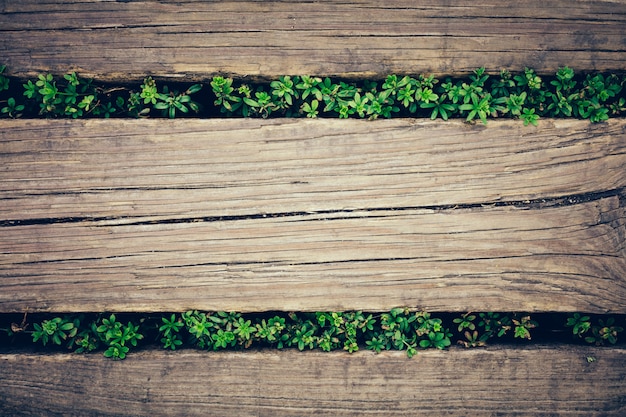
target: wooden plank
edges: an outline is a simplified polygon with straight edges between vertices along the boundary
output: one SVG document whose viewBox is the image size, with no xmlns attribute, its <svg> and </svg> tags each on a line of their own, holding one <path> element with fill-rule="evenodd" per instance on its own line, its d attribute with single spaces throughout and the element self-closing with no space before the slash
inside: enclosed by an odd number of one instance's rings
<svg viewBox="0 0 626 417">
<path fill-rule="evenodd" d="M 70 70 L 105 80 L 140 79 L 147 75 L 189 80 L 205 79 L 216 74 L 271 77 L 288 74 L 309 74 L 348 77 L 383 77 L 390 73 L 465 74 L 483 65 L 492 72 L 505 68 L 519 72 L 528 66 L 543 72 L 554 72 L 560 66 L 569 65 L 578 70 L 608 71 L 625 69 L 623 57 L 625 44 L 626 6 L 625 1 L 555 1 L 523 0 L 512 3 L 497 1 L 415 2 L 407 0 L 335 2 L 233 1 L 208 2 L 186 1 L 151 1 L 133 2 L 6 0 L 0 2 L 1 57 L 12 75 L 32 77 L 41 72 L 65 73 Z"/>
<path fill-rule="evenodd" d="M 438 210 L 383 210 L 328 214 L 300 214 L 277 217 L 173 223 L 129 224 L 115 220 L 87 221 L 3 227 L 0 248 L 0 311 L 182 311 L 190 309 L 238 311 L 294 310 L 299 311 L 387 310 L 400 305 L 437 311 L 577 311 L 626 313 L 625 209 L 616 196 L 582 204 L 546 209 L 524 209 L 508 207 Z"/>
<path fill-rule="evenodd" d="M 546 128 L 524 130 L 519 123 L 500 121 L 486 128 L 451 122 L 291 120 L 122 121 L 114 124 L 98 121 L 7 121 L 2 131 L 0 185 L 2 239 L 0 243 L 0 311 L 180 311 L 188 309 L 252 311 L 277 310 L 383 310 L 403 305 L 435 311 L 469 311 L 474 310 L 626 312 L 626 270 L 623 192 L 626 162 L 624 120 L 597 125 L 574 121 L 545 121 Z M 525 199 L 557 196 L 562 204 L 523 203 Z M 579 194 L 596 192 L 596 196 L 586 202 Z M 522 203 L 515 205 L 493 205 L 502 201 Z"/>
<path fill-rule="evenodd" d="M 0 354 L 0 408 L 6 415 L 19 416 L 59 415 L 68 416 L 203 416 L 209 415 L 265 416 L 405 416 L 428 415 L 464 416 L 471 415 L 617 417 L 626 414 L 626 350 L 618 348 L 566 347 L 538 347 L 512 349 L 498 348 L 422 352 L 410 360 L 401 352 L 374 354 L 365 351 L 356 354 L 285 351 L 276 352 L 268 351 L 208 353 L 189 351 L 172 353 L 148 351 L 133 354 L 123 361 L 110 361 L 98 355 L 68 355 Z"/>
<path fill-rule="evenodd" d="M 588 193 L 599 193 L 626 187 L 626 120 L 618 118 L 599 125 L 577 120 L 542 120 L 538 129 L 513 120 L 490 121 L 489 125 L 469 125 L 460 121 L 445 122 L 402 119 L 367 121 L 359 120 L 243 119 L 181 120 L 153 120 L 16 120 L 0 120 L 0 220 L 124 217 L 130 222 L 232 216 L 252 216 L 368 209 L 411 208 L 486 204 L 565 197 Z"/>
</svg>

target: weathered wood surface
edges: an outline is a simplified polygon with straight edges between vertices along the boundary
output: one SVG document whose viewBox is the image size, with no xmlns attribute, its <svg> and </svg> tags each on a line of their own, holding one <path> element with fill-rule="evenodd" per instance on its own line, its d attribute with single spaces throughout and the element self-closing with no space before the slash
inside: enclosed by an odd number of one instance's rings
<svg viewBox="0 0 626 417">
<path fill-rule="evenodd" d="M 56 355 L 0 354 L 0 409 L 5 415 L 20 416 L 62 415 L 67 416 L 197 416 L 216 415 L 285 417 L 300 416 L 469 416 L 622 416 L 626 414 L 626 350 L 583 347 L 540 347 L 531 348 L 424 351 L 409 360 L 403 352 L 376 354 L 365 352 L 355 354 L 281 351 L 207 353 L 186 351 L 173 353 L 150 351 L 133 354 L 121 362 L 108 360 L 98 355 Z"/>
<path fill-rule="evenodd" d="M 614 119 L 600 125 L 576 120 L 542 120 L 538 129 L 514 120 L 491 121 L 489 125 L 402 119 L 372 121 L 324 119 L 242 119 L 182 120 L 0 120 L 0 220 L 128 217 L 127 222 L 233 216 L 251 216 L 366 209 L 415 208 L 487 204 L 563 197 L 614 190 L 626 187 L 626 119 Z"/>
<path fill-rule="evenodd" d="M 250 311 L 279 310 L 381 310 L 404 305 L 435 311 L 488 310 L 626 312 L 625 212 L 623 191 L 626 181 L 626 120 L 594 125 L 578 121 L 543 121 L 540 130 L 517 122 L 495 121 L 486 127 L 453 122 L 300 120 L 182 120 L 178 121 L 3 121 L 0 142 L 0 284 L 0 311 L 170 311 L 192 309 Z M 579 195 L 600 192 L 587 202 Z M 551 199 L 545 204 L 526 200 Z"/>
<path fill-rule="evenodd" d="M 465 74 L 483 65 L 492 72 L 505 68 L 516 71 L 528 66 L 543 72 L 553 72 L 560 66 L 569 65 L 578 70 L 623 70 L 626 39 L 626 1 L 523 0 L 514 2 L 491 1 L 419 2 L 404 0 L 376 1 L 372 0 L 296 2 L 274 1 L 73 1 L 3 0 L 0 4 L 0 55 L 12 75 L 29 76 L 42 72 L 64 73 L 73 69 L 87 76 L 111 80 L 142 78 L 149 74 L 180 79 L 202 79 L 217 74 L 271 77 L 288 74 L 307 74 L 366 77 L 381 77 L 391 73 Z"/>
</svg>

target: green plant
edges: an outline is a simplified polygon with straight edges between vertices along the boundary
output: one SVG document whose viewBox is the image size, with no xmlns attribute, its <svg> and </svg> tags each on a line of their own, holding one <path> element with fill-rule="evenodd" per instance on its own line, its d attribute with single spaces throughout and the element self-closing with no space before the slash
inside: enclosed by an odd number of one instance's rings
<svg viewBox="0 0 626 417">
<path fill-rule="evenodd" d="M 305 321 L 296 326 L 293 330 L 293 335 L 287 341 L 288 346 L 296 345 L 301 352 L 304 348 L 313 349 L 315 343 L 315 339 L 314 334 L 316 329 L 314 324 L 310 321 Z"/>
<path fill-rule="evenodd" d="M 256 91 L 255 94 L 255 99 L 244 97 L 243 100 L 244 104 L 249 106 L 250 110 L 249 114 L 255 114 L 259 115 L 264 118 L 268 117 L 275 111 L 281 108 L 274 102 L 271 95 L 264 91 Z"/>
<path fill-rule="evenodd" d="M 486 124 L 488 116 L 492 116 L 495 114 L 496 110 L 492 103 L 491 96 L 489 95 L 480 98 L 477 94 L 468 94 L 467 97 L 470 97 L 471 102 L 463 104 L 459 106 L 459 110 L 468 112 L 467 113 L 466 121 L 471 122 L 478 116 L 483 123 Z"/>
<path fill-rule="evenodd" d="M 139 95 L 143 100 L 143 104 L 150 104 L 154 105 L 158 102 L 159 98 L 159 94 L 157 88 L 156 81 L 151 78 L 153 77 L 148 77 L 144 79 L 144 80 L 141 86 L 141 91 Z"/>
<path fill-rule="evenodd" d="M 315 98 L 318 102 L 323 100 L 323 95 L 322 91 L 320 87 L 323 83 L 321 78 L 317 77 L 305 76 L 300 77 L 296 77 L 293 79 L 301 81 L 296 84 L 296 89 L 300 91 L 300 96 L 303 100 L 307 99 L 310 95 Z"/>
<path fill-rule="evenodd" d="M 602 319 L 598 319 L 598 324 L 592 327 L 592 335 L 585 338 L 586 341 L 590 343 L 594 343 L 597 345 L 603 345 L 607 342 L 611 344 L 616 344 L 617 342 L 619 333 L 623 332 L 623 327 L 615 325 L 615 321 L 614 318 L 610 318 L 606 319 L 606 321 Z"/>
<path fill-rule="evenodd" d="M 199 105 L 191 99 L 191 94 L 196 93 L 203 87 L 199 84 L 194 84 L 185 91 L 179 94 L 176 90 L 169 91 L 167 86 L 163 87 L 163 92 L 158 94 L 159 101 L 154 104 L 154 108 L 162 111 L 162 113 L 172 119 L 176 117 L 177 112 L 187 114 L 191 110 L 197 113 L 199 110 Z"/>
<path fill-rule="evenodd" d="M 574 335 L 581 337 L 587 332 L 591 329 L 590 316 L 586 315 L 582 315 L 579 313 L 574 313 L 574 315 L 568 318 L 566 322 L 566 327 L 572 327 L 572 331 Z"/>
<path fill-rule="evenodd" d="M 160 327 L 159 326 L 159 331 L 162 337 L 160 339 L 164 349 L 168 349 L 174 350 L 178 347 L 182 345 L 182 340 L 179 333 L 184 326 L 181 318 L 177 318 L 175 314 L 171 314 L 170 318 L 164 317 L 161 318 L 162 323 Z"/>
<path fill-rule="evenodd" d="M 525 108 L 524 107 L 523 112 L 520 116 L 520 117 L 524 122 L 524 126 L 526 126 L 529 124 L 536 126 L 538 125 L 539 115 L 535 114 L 535 109 L 533 108 L 529 109 Z"/>
<path fill-rule="evenodd" d="M 79 323 L 77 319 L 56 317 L 48 320 L 45 320 L 39 324 L 37 323 L 33 324 L 34 330 L 32 334 L 33 342 L 41 341 L 44 346 L 50 341 L 56 345 L 60 345 L 69 338 L 73 338 L 78 332 Z"/>
<path fill-rule="evenodd" d="M 232 113 L 238 109 L 241 105 L 242 99 L 239 97 L 233 95 L 234 87 L 232 87 L 233 79 L 215 76 L 210 83 L 213 92 L 216 98 L 214 104 L 221 107 L 221 111 L 225 113 Z M 248 117 L 248 114 L 244 112 L 244 117 Z"/>
<path fill-rule="evenodd" d="M 213 341 L 211 331 L 213 328 L 213 323 L 207 318 L 207 314 L 199 312 L 194 310 L 195 311 L 188 311 L 182 314 L 182 318 L 186 326 L 186 327 L 192 338 L 192 343 L 202 349 L 213 347 Z"/>
<path fill-rule="evenodd" d="M 371 339 L 366 341 L 366 348 L 373 351 L 379 354 L 382 350 L 386 349 L 386 345 L 384 337 L 374 336 Z"/>
<path fill-rule="evenodd" d="M 101 341 L 108 347 L 104 353 L 105 356 L 115 359 L 124 359 L 129 350 L 128 345 L 137 346 L 139 340 L 143 339 L 143 335 L 139 331 L 139 325 L 135 325 L 129 321 L 127 326 L 116 320 L 115 314 L 111 314 L 108 318 L 103 318 L 100 325 L 96 327 L 96 331 Z"/>
<path fill-rule="evenodd" d="M 531 340 L 531 335 L 530 330 L 537 327 L 537 321 L 531 320 L 530 316 L 523 316 L 519 318 L 513 318 L 512 322 L 514 326 L 514 337 L 524 339 Z"/>
<path fill-rule="evenodd" d="M 0 108 L 1 113 L 7 115 L 12 118 L 16 118 L 21 116 L 21 112 L 24 110 L 25 106 L 17 103 L 14 97 L 8 97 L 7 100 L 0 101 L 0 103 L 6 103 L 6 105 Z M 10 83 L 10 79 L 2 74 L 6 69 L 6 65 L 0 65 L 0 92 L 7 90 L 9 90 Z"/>
<path fill-rule="evenodd" d="M 22 112 L 26 107 L 22 104 L 17 104 L 14 97 L 8 97 L 6 106 L 1 108 L 1 112 L 7 115 L 12 118 L 17 118 L 21 116 Z"/>
<path fill-rule="evenodd" d="M 514 81 L 510 72 L 504 69 L 500 73 L 498 78 L 493 78 L 491 82 L 491 94 L 495 97 L 506 97 L 510 95 L 516 85 Z"/>
<path fill-rule="evenodd" d="M 267 319 L 263 319 L 258 323 L 256 324 L 257 332 L 256 332 L 258 340 L 277 347 L 278 349 L 282 349 L 289 338 L 289 335 L 286 331 L 286 321 L 284 317 L 276 316 Z"/>
<path fill-rule="evenodd" d="M 489 312 L 485 313 L 479 313 L 480 320 L 477 326 L 482 329 L 488 338 L 496 337 L 502 337 L 510 330 L 512 325 L 512 321 L 510 317 L 500 313 Z"/>
<path fill-rule="evenodd" d="M 466 330 L 462 335 L 466 338 L 463 340 L 458 340 L 458 344 L 459 344 L 467 348 L 472 348 L 485 346 L 489 336 L 486 334 L 479 335 L 479 331 L 475 330 L 471 332 Z"/>
<path fill-rule="evenodd" d="M 208 350 L 231 349 L 245 349 L 255 346 L 279 348 L 292 347 L 300 350 L 319 349 L 323 351 L 344 350 L 351 353 L 363 348 L 379 353 L 386 350 L 403 350 L 411 358 L 421 349 L 444 349 L 450 346 L 454 333 L 447 328 L 452 324 L 458 344 L 467 348 L 485 346 L 491 339 L 509 336 L 509 342 L 519 339 L 531 340 L 531 331 L 539 325 L 527 313 L 505 313 L 491 312 L 469 313 L 454 317 L 434 317 L 428 312 L 410 310 L 406 308 L 394 308 L 388 312 L 374 315 L 357 311 L 336 312 L 294 313 L 270 315 L 257 313 L 249 315 L 235 312 L 205 312 L 191 311 L 144 317 L 124 324 L 113 314 L 94 316 L 92 320 L 81 315 L 47 318 L 35 324 L 30 332 L 25 313 L 21 323 L 10 322 L 10 326 L 3 326 L 0 314 L 0 327 L 9 337 L 16 338 L 30 333 L 34 342 L 59 346 L 65 344 L 67 349 L 85 353 L 102 349 L 106 357 L 123 360 L 146 336 L 161 343 L 162 348 L 174 350 L 187 346 Z M 594 316 L 575 313 L 564 322 L 576 339 L 595 345 L 617 344 L 622 328 L 623 316 Z"/>
<path fill-rule="evenodd" d="M 466 329 L 474 331 L 476 328 L 474 321 L 476 319 L 476 315 L 470 313 L 466 313 L 460 317 L 453 319 L 453 323 L 458 324 L 457 328 L 458 332 L 462 332 Z"/>
<path fill-rule="evenodd" d="M 440 332 L 429 332 L 426 339 L 420 340 L 420 347 L 425 349 L 431 347 L 443 350 L 444 349 L 451 345 L 450 339 L 452 336 L 452 334 L 448 332 L 442 331 Z"/>
<path fill-rule="evenodd" d="M 295 99 L 299 97 L 295 86 L 293 81 L 290 76 L 280 76 L 279 80 L 273 81 L 270 84 L 272 91 L 272 95 L 275 100 L 275 106 L 280 109 L 285 109 L 293 105 Z"/>
<path fill-rule="evenodd" d="M 383 340 L 385 349 L 390 350 L 388 349 L 406 350 L 409 357 L 416 355 L 417 341 L 417 335 L 413 323 L 417 321 L 419 314 L 414 314 L 405 308 L 394 308 L 389 313 L 385 313 L 380 316 L 380 327 L 383 331 L 377 336 Z"/>
<path fill-rule="evenodd" d="M 415 103 L 415 96 L 417 92 L 416 80 L 413 79 L 407 76 L 400 81 L 397 86 L 396 96 L 397 102 L 401 103 L 403 106 L 409 110 L 409 112 L 414 113 L 417 109 L 417 103 Z"/>
<path fill-rule="evenodd" d="M 434 121 L 439 115 L 444 120 L 448 120 L 448 118 L 456 112 L 459 106 L 457 104 L 447 103 L 445 101 L 445 96 L 443 95 L 433 102 L 421 103 L 420 107 L 424 109 L 432 109 L 430 117 Z"/>
<path fill-rule="evenodd" d="M 570 67 L 562 67 L 551 77 L 536 74 L 534 70 L 527 68 L 522 73 L 513 75 L 505 69 L 493 77 L 483 68 L 478 68 L 467 78 L 453 79 L 449 76 L 441 83 L 433 75 L 401 76 L 393 74 L 387 76 L 380 87 L 376 80 L 349 82 L 311 76 L 282 76 L 277 79 L 257 84 L 239 83 L 230 78 L 216 75 L 210 82 L 214 105 L 226 116 L 261 117 L 283 116 L 292 117 L 354 117 L 374 119 L 398 114 L 403 117 L 424 117 L 448 119 L 459 116 L 470 122 L 505 116 L 520 119 L 526 124 L 536 125 L 540 117 L 577 117 L 600 123 L 612 116 L 620 116 L 626 112 L 626 98 L 623 94 L 625 79 L 621 74 L 584 74 L 577 77 Z M 200 112 L 201 105 L 208 97 L 200 96 L 202 83 L 181 88 L 164 86 L 161 90 L 153 78 L 147 76 L 138 88 L 97 86 L 92 80 L 80 78 L 75 72 L 56 78 L 51 74 L 40 74 L 35 80 L 25 80 L 23 97 L 11 97 L 10 78 L 4 75 L 5 66 L 0 66 L 0 116 L 9 117 L 102 117 L 107 118 L 121 116 L 139 117 L 160 116 L 172 118 Z"/>
<path fill-rule="evenodd" d="M 527 92 L 522 92 L 518 95 L 516 94 L 512 94 L 506 97 L 505 98 L 505 106 L 504 113 L 509 113 L 514 116 L 520 116 L 527 96 Z"/>
<path fill-rule="evenodd" d="M 425 312 L 421 312 L 416 315 L 418 325 L 416 331 L 417 336 L 420 337 L 419 346 L 424 349 L 431 348 L 443 349 L 451 345 L 451 340 L 452 334 L 445 328 L 441 319 L 437 318 L 431 318 L 430 314 Z"/>
<path fill-rule="evenodd" d="M 515 76 L 514 79 L 517 83 L 517 87 L 526 88 L 531 91 L 536 91 L 542 88 L 542 79 L 537 75 L 533 69 L 527 68 L 524 70 L 524 74 Z"/>
<path fill-rule="evenodd" d="M 320 312 L 316 313 L 316 321 L 322 334 L 317 339 L 317 346 L 325 351 L 330 351 L 335 349 L 342 348 L 351 353 L 359 350 L 359 337 L 373 331 L 376 321 L 372 314 L 366 315 L 359 311 L 354 312 L 346 312 L 342 313 L 336 312 Z"/>
<path fill-rule="evenodd" d="M 317 117 L 319 113 L 318 109 L 319 105 L 319 101 L 317 100 L 313 100 L 309 103 L 310 102 L 305 102 L 302 104 L 301 111 L 306 114 L 306 117 L 311 118 L 315 118 Z"/>
<path fill-rule="evenodd" d="M 199 105 L 191 99 L 191 95 L 200 91 L 203 85 L 199 84 L 194 84 L 181 93 L 175 90 L 170 91 L 168 85 L 164 86 L 162 92 L 159 92 L 156 82 L 152 77 L 148 77 L 143 80 L 140 93 L 131 92 L 129 100 L 128 111 L 136 117 L 148 115 L 150 108 L 145 105 L 150 105 L 155 109 L 162 111 L 162 115 L 171 118 L 175 118 L 178 113 L 186 114 L 191 110 L 197 113 L 199 110 Z M 111 107 L 106 110 L 110 113 Z"/>
<path fill-rule="evenodd" d="M 256 327 L 253 325 L 251 320 L 246 320 L 242 317 L 238 317 L 233 323 L 234 328 L 233 333 L 237 339 L 237 343 L 245 348 L 250 347 L 256 334 Z"/>
<path fill-rule="evenodd" d="M 52 74 L 40 74 L 34 84 L 30 79 L 24 86 L 24 94 L 27 98 L 32 99 L 39 104 L 39 115 L 62 116 L 76 118 L 81 117 L 92 112 L 95 106 L 97 94 L 96 90 L 93 86 L 91 80 L 80 79 L 76 73 L 65 74 L 60 87 L 57 83 Z"/>
<path fill-rule="evenodd" d="M 72 341 L 72 346 L 76 348 L 76 353 L 88 353 L 94 351 L 98 349 L 100 345 L 100 338 L 98 337 L 97 326 L 95 322 L 91 322 L 88 328 L 83 329 L 77 333 L 76 337 Z"/>
<path fill-rule="evenodd" d="M 582 315 L 579 313 L 574 313 L 574 315 L 568 318 L 566 322 L 566 327 L 572 327 L 572 334 L 588 343 L 600 346 L 604 345 L 608 342 L 610 344 L 617 344 L 619 333 L 624 331 L 623 327 L 616 325 L 614 317 L 610 317 L 605 319 L 599 317 L 596 321 L 592 321 L 589 315 Z"/>
</svg>

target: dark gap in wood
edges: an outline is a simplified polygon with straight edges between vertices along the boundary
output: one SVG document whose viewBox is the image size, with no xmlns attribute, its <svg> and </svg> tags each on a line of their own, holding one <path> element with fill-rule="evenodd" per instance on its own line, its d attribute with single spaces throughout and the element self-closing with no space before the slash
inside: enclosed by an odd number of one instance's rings
<svg viewBox="0 0 626 417">
<path fill-rule="evenodd" d="M 81 327 L 92 321 L 98 321 L 111 315 L 107 312 L 90 312 L 76 313 L 69 312 L 65 313 L 0 313 L 0 353 L 27 351 L 45 353 L 63 351 L 68 351 L 65 345 L 57 346 L 50 344 L 43 346 L 39 343 L 33 343 L 31 333 L 33 324 L 59 317 L 67 317 L 80 318 Z M 531 340 L 514 338 L 512 327 L 504 336 L 489 339 L 487 346 L 569 345 L 593 345 L 574 335 L 571 327 L 566 326 L 567 319 L 573 316 L 574 312 L 551 312 L 531 313 L 521 312 L 491 312 L 503 317 L 529 317 L 539 325 L 530 330 Z M 155 348 L 159 343 L 160 336 L 157 330 L 162 323 L 161 317 L 169 318 L 173 314 L 178 316 L 181 312 L 147 313 L 115 313 L 117 321 L 124 323 L 130 322 L 141 325 L 140 330 L 144 337 L 137 347 L 131 347 L 130 356 L 141 350 Z M 315 321 L 316 312 L 290 312 L 273 310 L 271 311 L 242 313 L 242 318 L 256 322 L 278 316 L 285 318 L 288 325 L 298 324 L 289 316 L 296 315 L 303 320 L 309 319 Z M 460 340 L 465 340 L 464 333 L 467 329 L 458 330 L 458 325 L 452 321 L 465 315 L 458 312 L 433 312 L 430 317 L 442 320 L 442 327 L 448 329 L 452 334 L 451 341 L 455 344 Z M 592 323 L 597 324 L 600 318 L 605 323 L 612 317 L 615 326 L 623 326 L 626 320 L 626 314 L 596 314 L 584 313 L 583 316 L 589 316 Z M 278 349 L 257 341 L 250 349 L 238 346 L 225 349 L 251 351 L 261 349 Z M 626 346 L 626 338 L 623 332 L 618 332 L 616 345 L 605 342 L 606 346 L 621 347 Z M 467 313 L 476 316 L 475 325 L 481 320 L 479 314 L 488 312 L 475 311 Z M 381 312 L 364 311 L 365 316 L 371 314 L 375 317 L 381 316 Z M 187 343 L 180 350 L 200 349 Z M 364 338 L 365 334 L 359 333 L 359 339 L 365 351 Z M 18 330 L 9 336 L 5 330 L 11 329 Z M 287 350 L 296 350 L 296 346 L 283 348 Z M 482 327 L 477 326 L 478 333 L 483 333 Z M 208 315 L 216 312 L 205 311 Z"/>
<path fill-rule="evenodd" d="M 305 114 L 298 112 L 297 106 L 291 106 L 288 113 L 286 109 L 273 111 L 269 116 L 253 113 L 245 117 L 238 110 L 233 114 L 223 113 L 223 107 L 215 104 L 216 96 L 210 84 L 215 75 L 232 78 L 235 89 L 242 85 L 248 85 L 253 92 L 260 91 L 271 93 L 271 82 L 278 80 L 278 76 L 251 75 L 246 77 L 236 74 L 214 74 L 192 81 L 181 81 L 163 76 L 146 74 L 144 78 L 130 76 L 126 79 L 116 82 L 96 78 L 84 77 L 79 70 L 76 75 L 83 81 L 88 80 L 99 90 L 97 102 L 114 104 L 121 96 L 127 103 L 131 92 L 141 92 L 141 85 L 148 76 L 152 77 L 158 86 L 160 93 L 166 85 L 169 91 L 185 92 L 192 84 L 201 84 L 202 88 L 199 92 L 189 95 L 199 106 L 199 112 L 177 113 L 176 119 L 196 118 L 205 119 L 223 118 L 255 118 L 259 119 L 294 118 L 304 118 Z M 29 81 L 33 82 L 37 81 L 36 77 L 15 76 L 8 74 L 3 74 L 9 81 L 9 89 L 1 93 L 0 99 L 6 100 L 10 97 L 19 97 L 18 104 L 27 104 L 19 119 L 42 119 L 48 116 L 39 114 L 40 109 L 35 99 L 25 99 L 23 85 Z M 390 72 L 384 76 L 363 77 L 362 75 L 323 75 L 322 78 L 330 78 L 334 84 L 345 83 L 366 91 L 368 82 L 374 82 L 381 92 L 387 75 L 396 75 L 400 78 L 405 75 L 415 77 L 432 75 L 432 71 L 417 71 L 412 73 Z M 582 86 L 587 76 L 601 75 L 607 77 L 614 75 L 620 78 L 626 77 L 626 70 L 602 71 L 584 71 L 576 71 L 573 80 L 577 86 Z M 399 111 L 392 114 L 391 119 L 404 118 L 429 119 L 433 110 L 418 108 L 412 112 L 407 108 L 400 106 Z M 450 75 L 439 74 L 435 76 L 439 84 L 449 80 L 454 84 L 460 81 L 471 83 L 471 73 Z M 541 77 L 543 90 L 551 89 L 551 83 L 557 79 L 554 71 L 532 70 Z M 62 73 L 42 71 L 41 75 L 52 74 L 61 92 L 67 83 Z M 167 115 L 163 114 L 147 103 L 145 109 L 151 109 L 148 117 L 152 119 L 167 119 Z M 485 71 L 489 78 L 484 86 L 485 90 L 501 74 L 496 71 Z M 334 111 L 321 111 L 317 117 L 321 119 L 336 119 L 339 115 Z M 133 119 L 129 112 L 119 109 L 110 119 L 126 118 Z M 89 111 L 78 119 L 103 119 L 103 117 L 94 115 Z M 456 111 L 450 116 L 450 120 L 462 120 L 467 117 Z M 617 102 L 623 94 L 621 93 L 602 104 L 607 107 L 613 102 Z M 595 53 L 614 52 L 596 47 Z M 511 76 L 524 75 L 524 71 L 512 71 Z M 617 114 L 612 114 L 610 118 L 623 117 L 624 111 Z M 289 73 L 283 75 L 293 77 L 307 74 Z M 499 112 L 501 119 L 508 119 L 510 115 Z M 332 35 L 333 38 L 354 37 L 346 35 Z M 386 38 L 386 35 L 371 35 L 371 38 Z M 364 119 L 353 113 L 349 118 L 354 119 Z M 558 118 L 577 118 L 573 116 L 557 115 Z M 358 38 L 366 38 L 370 35 L 358 35 Z M 427 38 L 429 35 L 413 35 Z M 60 118 L 72 119 L 69 115 Z M 73 72 L 68 68 L 67 73 Z M 489 120 L 496 119 L 490 116 Z"/>
<path fill-rule="evenodd" d="M 402 211 L 427 210 L 442 211 L 460 209 L 474 209 L 500 207 L 514 207 L 524 209 L 541 209 L 571 206 L 617 196 L 621 205 L 626 205 L 626 195 L 623 188 L 619 188 L 600 192 L 587 193 L 533 200 L 484 202 L 483 203 L 435 205 L 404 207 L 384 207 L 310 211 L 262 213 L 227 216 L 206 216 L 152 220 L 145 220 L 131 221 L 134 217 L 130 216 L 120 217 L 119 216 L 48 218 L 20 219 L 9 219 L 0 221 L 0 227 L 9 227 L 54 224 L 62 223 L 66 224 L 88 222 L 100 222 L 122 220 L 131 220 L 130 222 L 119 223 L 120 226 L 133 226 L 212 222 L 256 220 L 267 218 L 276 218 L 321 215 L 327 215 L 364 212 L 371 213 L 383 211 Z M 335 220 L 380 217 L 382 216 L 350 216 L 348 217 L 335 217 L 298 220 L 303 221 Z M 136 216 L 140 218 L 145 216 Z"/>
</svg>

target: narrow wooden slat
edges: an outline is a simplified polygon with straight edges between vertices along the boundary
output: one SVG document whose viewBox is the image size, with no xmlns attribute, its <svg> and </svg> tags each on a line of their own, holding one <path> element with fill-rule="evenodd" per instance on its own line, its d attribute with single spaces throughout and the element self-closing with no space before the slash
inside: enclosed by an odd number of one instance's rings
<svg viewBox="0 0 626 417">
<path fill-rule="evenodd" d="M 428 415 L 464 416 L 471 415 L 617 417 L 626 414 L 626 391 L 624 387 L 626 350 L 583 347 L 540 348 L 423 351 L 411 360 L 402 352 L 377 354 L 366 352 L 353 354 L 286 351 L 234 352 L 222 353 L 146 351 L 130 355 L 125 361 L 115 362 L 96 355 L 57 355 L 0 354 L 0 408 L 6 415 L 19 416 L 61 415 L 66 416 L 188 416 L 225 415 L 268 417 L 295 416 L 405 416 Z"/>
<path fill-rule="evenodd" d="M 360 209 L 413 208 L 533 200 L 603 192 L 626 187 L 626 120 L 619 119 L 598 125 L 576 120 L 542 120 L 539 129 L 516 121 L 492 121 L 487 127 L 454 121 L 379 120 L 372 122 L 357 120 L 219 120 L 176 120 L 56 121 L 50 120 L 0 121 L 0 220 L 122 217 L 137 221 L 182 219 L 200 217 L 250 216 L 281 213 L 341 211 Z"/>
<path fill-rule="evenodd" d="M 26 121 L 5 123 L 0 144 L 0 231 L 0 311 L 166 311 L 190 309 L 252 311 L 277 310 L 381 310 L 404 305 L 435 311 L 496 310 L 626 312 L 626 272 L 623 190 L 626 181 L 625 120 L 596 125 L 575 121 L 545 121 L 542 129 L 526 128 L 515 122 L 495 122 L 486 127 L 450 122 L 298 120 L 185 120 L 177 121 L 121 121 L 115 124 L 98 121 Z M 523 201 L 558 197 L 558 204 Z M 596 193 L 586 202 L 584 193 Z"/>
<path fill-rule="evenodd" d="M 139 79 L 149 74 L 180 79 L 202 79 L 216 74 L 271 77 L 288 74 L 307 74 L 366 77 L 383 77 L 390 73 L 465 74 L 482 65 L 495 72 L 503 68 L 517 71 L 529 66 L 544 72 L 553 72 L 560 66 L 569 65 L 578 70 L 624 70 L 626 1 L 553 1 L 523 0 L 512 3 L 497 1 L 416 2 L 405 0 L 335 2 L 232 1 L 208 2 L 186 1 L 167 2 L 161 1 L 124 2 L 6 0 L 0 3 L 0 31 L 3 41 L 0 45 L 0 55 L 12 75 L 31 76 L 44 71 L 59 73 L 76 70 L 85 75 L 108 80 Z"/>
</svg>

